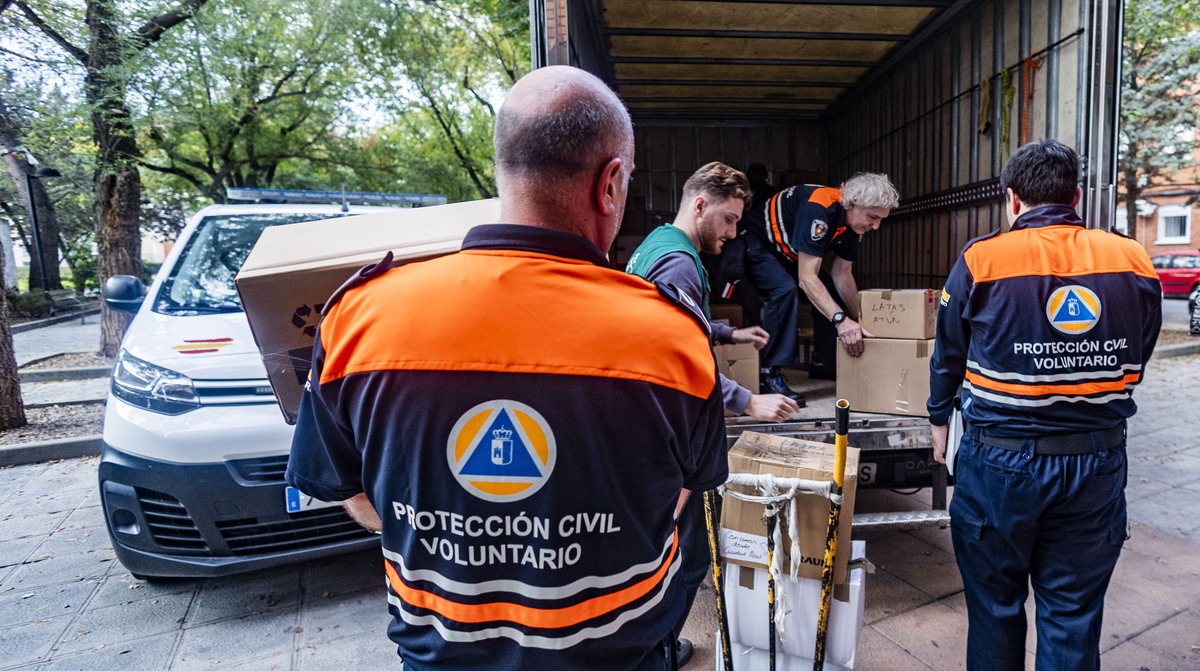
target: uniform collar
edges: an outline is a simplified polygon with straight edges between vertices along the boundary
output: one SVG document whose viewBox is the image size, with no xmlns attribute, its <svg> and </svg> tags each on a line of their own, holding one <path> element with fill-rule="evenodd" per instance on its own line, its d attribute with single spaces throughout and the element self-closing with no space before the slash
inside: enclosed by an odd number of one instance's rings
<svg viewBox="0 0 1200 671">
<path fill-rule="evenodd" d="M 464 238 L 462 246 L 463 250 L 515 249 L 581 260 L 606 268 L 610 266 L 607 256 L 590 241 L 577 235 L 536 226 L 507 224 L 489 224 L 476 226 L 470 229 Z"/>
<path fill-rule="evenodd" d="M 1064 204 L 1051 204 L 1036 207 L 1019 216 L 1011 226 L 1011 230 L 1017 230 L 1055 225 L 1068 225 L 1083 226 L 1082 220 L 1072 206 Z"/>
</svg>

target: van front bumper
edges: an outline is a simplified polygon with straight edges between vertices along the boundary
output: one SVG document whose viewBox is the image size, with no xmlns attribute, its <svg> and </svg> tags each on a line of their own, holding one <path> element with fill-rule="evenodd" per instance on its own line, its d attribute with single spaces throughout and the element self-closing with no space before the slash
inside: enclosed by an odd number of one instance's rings
<svg viewBox="0 0 1200 671">
<path fill-rule="evenodd" d="M 286 511 L 284 474 L 288 455 L 233 460 L 204 464 L 161 461 L 124 452 L 104 442 L 99 469 L 99 486 L 107 528 L 118 559 L 132 574 L 147 577 L 210 577 L 227 575 L 331 556 L 379 546 L 378 537 L 355 523 L 340 506 L 290 513 Z"/>
</svg>

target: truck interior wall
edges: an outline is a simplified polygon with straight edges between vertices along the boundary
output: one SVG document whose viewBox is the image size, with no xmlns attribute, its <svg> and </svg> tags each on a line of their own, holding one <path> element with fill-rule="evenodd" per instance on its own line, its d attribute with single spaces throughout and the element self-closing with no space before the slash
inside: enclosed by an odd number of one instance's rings
<svg viewBox="0 0 1200 671">
<path fill-rule="evenodd" d="M 828 163 L 823 167 L 834 184 L 861 170 L 887 172 L 901 194 L 902 203 L 880 230 L 865 237 L 857 269 L 860 286 L 904 288 L 939 288 L 966 242 L 1007 223 L 1002 215 L 998 176 L 1003 163 L 1021 143 L 1023 120 L 1026 140 L 1054 137 L 1073 145 L 1083 154 L 1079 106 L 1085 83 L 1078 66 L 1085 34 L 1080 28 L 1088 9 L 1078 0 L 986 0 L 963 5 L 959 12 L 879 76 L 870 76 L 825 119 L 822 136 Z M 1023 96 L 1029 97 L 1026 118 Z"/>
<path fill-rule="evenodd" d="M 665 123 L 635 118 L 635 173 L 631 184 L 626 214 L 621 231 L 621 236 L 642 237 L 656 226 L 671 220 L 679 204 L 684 183 L 697 168 L 711 161 L 720 161 L 742 170 L 755 161 L 765 164 L 776 186 L 820 179 L 823 164 L 821 125 L 817 121 L 786 124 L 760 123 L 727 124 Z"/>
</svg>

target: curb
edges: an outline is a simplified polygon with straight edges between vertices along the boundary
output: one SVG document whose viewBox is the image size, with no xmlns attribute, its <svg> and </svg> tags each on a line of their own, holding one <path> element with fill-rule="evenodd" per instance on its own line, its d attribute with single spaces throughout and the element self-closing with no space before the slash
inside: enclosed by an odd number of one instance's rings
<svg viewBox="0 0 1200 671">
<path fill-rule="evenodd" d="M 22 383 L 47 382 L 88 379 L 107 377 L 113 369 L 109 366 L 84 367 L 60 368 L 19 371 L 19 381 Z"/>
<path fill-rule="evenodd" d="M 0 447 L 0 467 L 17 466 L 55 460 L 100 455 L 102 446 L 102 437 L 98 434 L 86 436 L 25 443 Z"/>
<path fill-rule="evenodd" d="M 1184 343 L 1156 348 L 1151 359 L 1169 358 L 1185 356 L 1200 353 L 1200 337 L 1198 337 L 1196 342 L 1188 343 Z"/>
<path fill-rule="evenodd" d="M 11 325 L 11 333 L 16 334 L 44 327 L 67 322 L 72 320 L 81 319 L 80 315 L 70 314 L 66 314 L 60 316 L 52 317 L 35 321 L 27 322 L 21 324 Z M 99 305 L 83 309 L 83 316 L 95 314 L 99 314 L 101 310 Z"/>
</svg>

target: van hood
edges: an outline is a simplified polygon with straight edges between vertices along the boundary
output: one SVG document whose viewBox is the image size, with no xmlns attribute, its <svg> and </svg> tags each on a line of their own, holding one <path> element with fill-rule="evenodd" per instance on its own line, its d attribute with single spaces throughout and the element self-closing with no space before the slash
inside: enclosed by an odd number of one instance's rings
<svg viewBox="0 0 1200 671">
<path fill-rule="evenodd" d="M 246 380 L 266 378 L 266 372 L 244 312 L 190 316 L 166 315 L 148 309 L 142 311 L 132 323 L 121 345 L 129 354 L 152 364 L 164 367 L 196 379 Z"/>
</svg>

